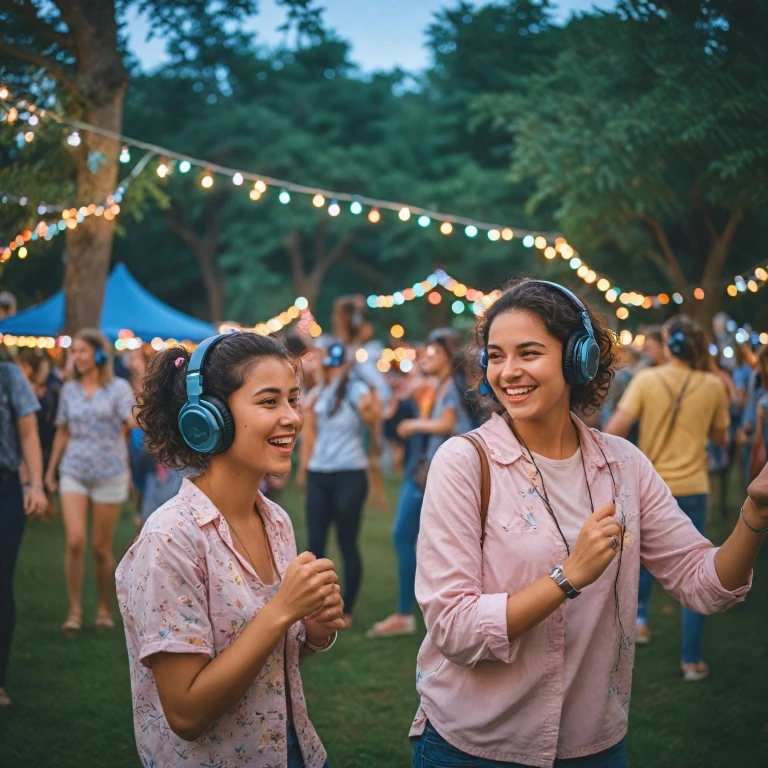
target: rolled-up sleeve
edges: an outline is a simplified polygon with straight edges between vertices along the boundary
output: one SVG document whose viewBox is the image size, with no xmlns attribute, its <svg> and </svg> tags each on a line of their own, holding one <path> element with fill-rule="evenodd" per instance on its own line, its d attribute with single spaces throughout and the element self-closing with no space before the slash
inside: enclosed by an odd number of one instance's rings
<svg viewBox="0 0 768 768">
<path fill-rule="evenodd" d="M 510 644 L 507 633 L 506 607 L 508 597 L 507 593 L 483 594 L 480 506 L 480 474 L 479 459 L 473 446 L 463 439 L 453 438 L 440 447 L 431 464 L 422 509 L 417 554 L 416 597 L 423 612 L 430 639 L 433 645 L 446 659 L 460 666 L 471 667 L 483 660 L 495 660 L 507 663 L 513 662 L 517 654 L 519 639 Z"/>
<path fill-rule="evenodd" d="M 194 548 L 191 542 L 179 541 L 166 533 L 157 531 L 144 533 L 126 556 L 131 561 L 121 563 L 117 576 L 118 595 L 124 617 L 129 616 L 138 638 L 139 660 L 143 666 L 151 667 L 151 655 L 160 652 L 183 653 L 204 653 L 214 657 L 214 638 L 208 612 L 207 594 L 202 571 L 194 556 Z"/>
<path fill-rule="evenodd" d="M 744 599 L 752 584 L 751 572 L 747 584 L 733 591 L 726 590 L 722 585 L 715 569 L 716 547 L 697 530 L 690 519 L 680 508 L 668 487 L 647 459 L 638 452 L 638 459 L 640 463 L 641 511 L 640 537 L 641 541 L 640 553 L 641 561 L 668 592 L 674 596 L 684 607 L 703 615 L 723 612 Z"/>
</svg>

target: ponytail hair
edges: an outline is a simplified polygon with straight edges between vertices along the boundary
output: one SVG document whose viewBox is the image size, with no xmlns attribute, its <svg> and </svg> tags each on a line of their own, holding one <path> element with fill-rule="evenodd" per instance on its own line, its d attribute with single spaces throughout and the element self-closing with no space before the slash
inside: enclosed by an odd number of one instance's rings
<svg viewBox="0 0 768 768">
<path fill-rule="evenodd" d="M 202 471 L 208 466 L 209 456 L 195 451 L 184 441 L 178 426 L 179 412 L 187 401 L 186 376 L 191 356 L 188 350 L 179 345 L 159 352 L 149 365 L 142 389 L 137 396 L 136 421 L 145 434 L 147 448 L 162 463 L 175 469 L 189 468 Z M 244 331 L 232 334 L 217 344 L 206 356 L 203 369 L 204 393 L 215 396 L 226 403 L 234 392 L 242 387 L 251 368 L 265 358 L 277 358 L 289 362 L 298 374 L 299 364 L 288 352 L 284 344 L 274 337 Z"/>
<path fill-rule="evenodd" d="M 675 357 L 691 366 L 694 370 L 705 371 L 709 370 L 709 360 L 708 339 L 701 325 L 688 315 L 680 314 L 667 319 L 663 327 L 663 332 L 665 343 L 671 354 Z"/>
</svg>

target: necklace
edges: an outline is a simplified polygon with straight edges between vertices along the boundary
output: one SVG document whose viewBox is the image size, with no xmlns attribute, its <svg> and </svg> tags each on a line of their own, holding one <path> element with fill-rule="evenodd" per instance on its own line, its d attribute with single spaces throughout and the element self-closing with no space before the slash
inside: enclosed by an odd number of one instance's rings
<svg viewBox="0 0 768 768">
<path fill-rule="evenodd" d="M 243 548 L 247 556 L 253 570 L 256 573 L 255 565 L 246 546 L 233 525 L 222 513 L 229 527 L 235 535 L 238 541 Z M 257 513 L 262 525 L 262 532 L 266 549 L 270 556 L 270 566 L 274 576 L 274 571 L 272 565 L 272 558 L 269 543 L 266 532 L 266 527 L 262 516 L 258 513 Z M 220 511 L 219 505 L 215 502 L 210 483 L 207 477 L 203 476 L 209 489 L 209 496 Z"/>
</svg>

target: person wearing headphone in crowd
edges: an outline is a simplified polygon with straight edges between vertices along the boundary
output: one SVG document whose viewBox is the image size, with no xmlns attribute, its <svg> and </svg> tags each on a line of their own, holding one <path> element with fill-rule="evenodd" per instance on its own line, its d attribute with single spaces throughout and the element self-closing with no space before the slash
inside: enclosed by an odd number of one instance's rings
<svg viewBox="0 0 768 768">
<path fill-rule="evenodd" d="M 136 399 L 128 382 L 114 376 L 108 340 L 97 329 L 83 329 L 73 337 L 71 352 L 74 378 L 62 385 L 56 419 L 56 431 L 45 478 L 45 485 L 51 493 L 59 491 L 66 538 L 65 569 L 69 608 L 62 629 L 67 632 L 80 631 L 83 619 L 82 600 L 83 574 L 89 504 L 92 508 L 92 542 L 98 592 L 98 603 L 95 626 L 99 628 L 114 628 L 111 601 L 114 591 L 114 572 L 113 537 L 121 506 L 128 499 L 129 483 L 128 456 L 126 433 L 135 426 L 131 411 Z"/>
<path fill-rule="evenodd" d="M 343 596 L 346 610 L 345 620 L 349 628 L 352 624 L 352 614 L 362 579 L 362 560 L 358 543 L 363 509 L 368 493 L 369 451 L 376 454 L 382 408 L 375 389 L 356 374 L 354 363 L 347 360 L 347 351 L 340 339 L 329 340 L 326 354 L 322 361 L 325 382 L 310 393 L 305 410 L 306 423 L 302 439 L 299 484 L 306 486 L 306 516 L 310 550 L 320 558 L 325 554 L 329 529 L 334 525 L 344 565 Z M 366 436 L 370 444 L 366 451 Z"/>
<path fill-rule="evenodd" d="M 683 314 L 668 319 L 662 330 L 667 352 L 667 364 L 641 371 L 630 383 L 605 429 L 606 433 L 626 437 L 633 422 L 639 419 L 639 447 L 668 486 L 680 508 L 686 513 L 700 533 L 704 532 L 709 490 L 709 477 L 707 457 L 707 440 L 718 446 L 726 445 L 730 420 L 728 400 L 725 388 L 717 376 L 709 371 L 708 341 L 701 327 L 692 319 Z M 683 613 L 682 669 L 684 681 L 694 682 L 705 678 L 709 671 L 702 659 L 704 617 L 684 607 Z M 637 643 L 646 644 L 651 640 L 648 625 L 648 608 L 654 577 L 644 567 L 640 572 L 637 626 Z"/>
<path fill-rule="evenodd" d="M 316 768 L 327 766 L 327 755 L 308 717 L 299 669 L 299 660 L 312 653 L 330 650 L 344 624 L 342 602 L 333 563 L 307 552 L 298 555 L 291 521 L 285 511 L 258 491 L 265 476 L 289 473 L 292 452 L 302 425 L 297 363 L 277 339 L 248 332 L 235 332 L 206 339 L 191 356 L 182 346 L 163 351 L 152 361 L 137 403 L 137 420 L 159 462 L 188 473 L 178 494 L 150 517 L 117 569 L 116 578 L 128 649 L 137 748 L 143 765 L 168 765 L 209 754 L 216 764 L 245 764 Z"/>
<path fill-rule="evenodd" d="M 415 440 L 416 448 L 411 450 L 399 499 L 392 535 L 393 544 L 397 555 L 399 584 L 397 611 L 374 625 L 366 634 L 370 638 L 413 634 L 416 630 L 416 620 L 412 613 L 414 606 L 414 583 L 416 571 L 416 546 L 425 485 L 429 466 L 440 445 L 452 435 L 470 431 L 473 427 L 464 398 L 467 383 L 462 370 L 462 336 L 448 328 L 435 330 L 429 335 L 426 347 L 420 361 L 423 373 L 436 379 L 436 391 L 429 417 L 405 419 L 398 424 L 397 432 L 401 440 Z"/>
<path fill-rule="evenodd" d="M 722 611 L 744 599 L 749 588 L 752 565 L 768 526 L 768 467 L 752 485 L 733 534 L 717 549 L 698 532 L 646 457 L 628 441 L 587 428 L 571 411 L 600 407 L 611 380 L 616 358 L 616 338 L 603 319 L 566 288 L 541 280 L 513 281 L 478 322 L 476 338 L 494 411 L 490 419 L 468 436 L 453 437 L 441 446 L 431 464 L 425 494 L 418 545 L 416 594 L 429 632 L 417 656 L 417 685 L 421 700 L 410 734 L 414 742 L 413 765 L 532 766 L 627 767 L 624 739 L 628 723 L 639 568 L 641 561 L 683 604 L 703 614 Z"/>
</svg>

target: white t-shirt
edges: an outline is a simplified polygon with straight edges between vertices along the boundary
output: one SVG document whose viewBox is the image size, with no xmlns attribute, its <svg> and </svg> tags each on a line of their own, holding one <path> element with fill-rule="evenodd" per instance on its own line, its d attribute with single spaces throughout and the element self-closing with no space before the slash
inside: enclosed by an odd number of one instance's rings
<svg viewBox="0 0 768 768">
<path fill-rule="evenodd" d="M 571 551 L 586 520 L 592 513 L 587 483 L 582 463 L 582 455 L 580 446 L 571 457 L 561 460 L 550 459 L 536 454 L 532 454 L 541 474 L 548 499 Z M 593 498 L 596 507 L 605 501 Z M 549 514 L 545 510 L 541 514 Z"/>
</svg>

